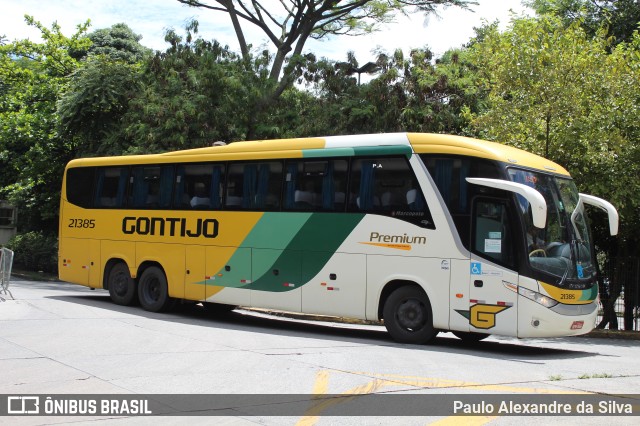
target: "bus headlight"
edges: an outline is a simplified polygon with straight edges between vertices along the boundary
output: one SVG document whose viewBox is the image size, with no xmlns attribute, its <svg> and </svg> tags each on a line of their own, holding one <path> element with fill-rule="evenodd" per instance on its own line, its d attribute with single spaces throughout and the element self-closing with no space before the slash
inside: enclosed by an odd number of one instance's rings
<svg viewBox="0 0 640 426">
<path fill-rule="evenodd" d="M 547 296 L 531 290 L 525 288 L 519 285 L 518 290 L 518 294 L 539 304 L 548 308 L 550 308 L 558 304 L 559 302 Z"/>
</svg>

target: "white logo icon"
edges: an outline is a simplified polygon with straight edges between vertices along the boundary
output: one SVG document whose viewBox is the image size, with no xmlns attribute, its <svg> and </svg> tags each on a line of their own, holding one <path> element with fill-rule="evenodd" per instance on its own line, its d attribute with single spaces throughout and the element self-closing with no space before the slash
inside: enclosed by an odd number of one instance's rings
<svg viewBox="0 0 640 426">
<path fill-rule="evenodd" d="M 8 396 L 8 409 L 7 414 L 39 414 L 39 396 Z"/>
</svg>

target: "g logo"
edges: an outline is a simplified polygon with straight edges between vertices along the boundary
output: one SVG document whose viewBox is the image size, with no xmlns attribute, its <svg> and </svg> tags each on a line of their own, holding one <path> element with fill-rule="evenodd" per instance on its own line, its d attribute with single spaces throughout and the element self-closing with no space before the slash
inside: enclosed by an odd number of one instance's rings
<svg viewBox="0 0 640 426">
<path fill-rule="evenodd" d="M 479 329 L 489 329 L 495 327 L 496 323 L 496 315 L 501 312 L 509 308 L 509 306 L 491 305 L 481 304 L 477 304 L 470 307 L 470 315 L 469 319 L 472 326 Z"/>
</svg>

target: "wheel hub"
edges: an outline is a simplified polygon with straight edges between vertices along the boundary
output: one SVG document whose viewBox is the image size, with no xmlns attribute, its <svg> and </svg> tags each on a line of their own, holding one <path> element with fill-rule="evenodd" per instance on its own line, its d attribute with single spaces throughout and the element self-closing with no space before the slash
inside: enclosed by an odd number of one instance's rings
<svg viewBox="0 0 640 426">
<path fill-rule="evenodd" d="M 397 318 L 400 325 L 405 328 L 411 330 L 416 330 L 424 326 L 425 318 L 424 311 L 424 307 L 418 300 L 410 299 L 399 306 L 397 313 Z"/>
</svg>

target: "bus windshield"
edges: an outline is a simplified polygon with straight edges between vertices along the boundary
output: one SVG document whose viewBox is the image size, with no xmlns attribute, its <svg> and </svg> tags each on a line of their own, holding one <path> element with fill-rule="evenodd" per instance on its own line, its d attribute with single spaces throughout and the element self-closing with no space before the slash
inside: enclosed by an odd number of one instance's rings
<svg viewBox="0 0 640 426">
<path fill-rule="evenodd" d="M 520 210 L 524 217 L 529 262 L 533 268 L 558 277 L 559 287 L 569 280 L 573 282 L 591 280 L 595 275 L 596 271 L 592 256 L 592 249 L 587 219 L 583 203 L 579 202 L 579 195 L 573 180 L 536 172 L 511 168 L 508 173 L 512 181 L 527 185 L 539 191 L 545 199 L 547 206 L 547 221 L 544 229 L 534 228 L 529 204 L 525 198 L 518 194 L 518 202 Z"/>
</svg>

